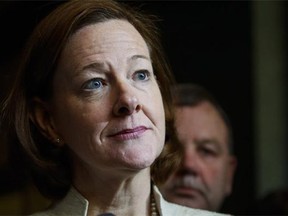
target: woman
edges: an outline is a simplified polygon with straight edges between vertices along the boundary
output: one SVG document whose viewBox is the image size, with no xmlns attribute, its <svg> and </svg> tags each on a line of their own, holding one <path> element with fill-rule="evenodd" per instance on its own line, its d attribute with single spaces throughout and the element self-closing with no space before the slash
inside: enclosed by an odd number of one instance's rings
<svg viewBox="0 0 288 216">
<path fill-rule="evenodd" d="M 170 103 L 171 99 L 169 88 L 171 77 L 168 66 L 163 56 L 157 34 L 157 30 L 150 19 L 116 2 L 104 0 L 82 1 L 70 1 L 59 6 L 38 25 L 29 39 L 15 83 L 4 105 L 3 111 L 4 119 L 10 126 L 9 135 L 21 144 L 30 161 L 35 182 L 42 194 L 53 199 L 56 203 L 47 210 L 35 215 L 198 215 L 208 215 L 212 213 L 191 209 L 168 203 L 163 200 L 157 188 L 150 182 L 162 183 L 177 162 L 177 154 L 174 147 L 165 143 L 165 132 L 173 140 L 173 117 Z"/>
</svg>

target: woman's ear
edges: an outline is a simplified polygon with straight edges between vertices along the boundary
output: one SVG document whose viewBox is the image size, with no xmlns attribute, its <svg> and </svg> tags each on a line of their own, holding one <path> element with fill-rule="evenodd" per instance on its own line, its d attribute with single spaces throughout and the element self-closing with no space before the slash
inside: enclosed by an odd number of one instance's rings
<svg viewBox="0 0 288 216">
<path fill-rule="evenodd" d="M 32 109 L 31 109 L 29 117 L 34 124 L 42 134 L 43 135 L 52 142 L 56 144 L 57 145 L 61 146 L 60 136 L 57 131 L 54 123 L 52 114 L 49 108 L 48 103 L 38 98 L 34 98 L 32 104 Z"/>
</svg>

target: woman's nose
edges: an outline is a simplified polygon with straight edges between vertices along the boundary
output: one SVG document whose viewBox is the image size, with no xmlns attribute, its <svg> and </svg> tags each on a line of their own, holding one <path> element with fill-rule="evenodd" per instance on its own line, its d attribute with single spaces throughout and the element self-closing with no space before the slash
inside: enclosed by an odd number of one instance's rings
<svg viewBox="0 0 288 216">
<path fill-rule="evenodd" d="M 118 95 L 116 102 L 114 106 L 113 111 L 115 115 L 120 116 L 130 115 L 141 110 L 142 109 L 142 105 L 141 105 L 139 100 L 136 94 L 135 90 L 133 90 L 132 86 L 131 88 L 125 87 L 121 87 L 118 92 L 117 97 Z"/>
</svg>

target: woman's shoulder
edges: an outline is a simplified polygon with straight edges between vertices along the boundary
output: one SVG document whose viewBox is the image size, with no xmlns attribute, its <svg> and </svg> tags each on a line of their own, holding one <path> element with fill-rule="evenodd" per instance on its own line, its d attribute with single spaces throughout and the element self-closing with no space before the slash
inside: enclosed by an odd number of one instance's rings
<svg viewBox="0 0 288 216">
<path fill-rule="evenodd" d="M 78 216 L 85 216 L 87 215 L 88 207 L 88 201 L 78 192 L 72 187 L 71 187 L 66 196 L 61 200 L 57 202 L 52 205 L 47 209 L 43 211 L 37 212 L 31 215 L 32 216 L 65 216 L 69 215 Z"/>
<path fill-rule="evenodd" d="M 161 194 L 158 188 L 154 185 L 153 189 L 154 191 L 154 195 L 158 209 L 160 213 L 160 215 L 165 216 L 172 216 L 176 215 L 187 216 L 228 216 L 228 215 L 220 213 L 203 210 L 197 209 L 192 208 L 180 205 L 166 201 Z"/>
</svg>

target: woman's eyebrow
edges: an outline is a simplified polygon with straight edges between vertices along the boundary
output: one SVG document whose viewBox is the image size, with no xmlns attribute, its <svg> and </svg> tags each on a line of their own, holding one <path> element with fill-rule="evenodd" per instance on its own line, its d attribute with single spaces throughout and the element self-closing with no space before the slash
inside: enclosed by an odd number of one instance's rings
<svg viewBox="0 0 288 216">
<path fill-rule="evenodd" d="M 92 70 L 95 69 L 93 70 L 98 69 L 103 69 L 105 68 L 105 64 L 102 62 L 94 62 L 92 63 L 87 65 L 80 69 L 80 71 L 83 71 L 89 69 L 87 70 L 92 69 Z M 143 59 L 150 61 L 150 58 L 144 55 L 133 55 L 130 59 L 130 60 Z"/>
<path fill-rule="evenodd" d="M 78 70 L 76 71 L 74 75 L 72 75 L 72 77 L 76 77 L 81 75 L 81 73 L 82 75 L 84 71 L 89 71 L 87 70 L 92 71 L 99 72 L 99 73 L 103 71 L 105 67 L 105 64 L 100 62 L 95 62 L 91 63 L 82 67 Z"/>
<path fill-rule="evenodd" d="M 133 60 L 141 58 L 146 60 L 150 61 L 152 60 L 148 57 L 144 55 L 133 55 L 131 58 L 131 60 Z"/>
<path fill-rule="evenodd" d="M 96 71 L 100 73 L 105 71 L 105 63 L 103 62 L 94 62 L 92 63 L 91 63 L 87 65 L 86 65 L 82 68 L 80 68 L 80 69 L 76 71 L 75 75 L 72 77 L 76 77 L 82 74 L 83 71 L 88 70 Z M 127 60 L 130 61 L 131 61 L 139 59 L 144 59 L 148 61 L 150 61 L 152 60 L 148 57 L 144 55 L 132 55 L 134 56 L 130 56 L 132 57 Z"/>
<path fill-rule="evenodd" d="M 105 67 L 104 64 L 104 63 L 97 62 L 93 62 L 93 63 L 87 65 L 82 68 L 81 71 L 83 71 L 89 69 L 103 69 Z"/>
</svg>

